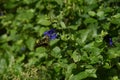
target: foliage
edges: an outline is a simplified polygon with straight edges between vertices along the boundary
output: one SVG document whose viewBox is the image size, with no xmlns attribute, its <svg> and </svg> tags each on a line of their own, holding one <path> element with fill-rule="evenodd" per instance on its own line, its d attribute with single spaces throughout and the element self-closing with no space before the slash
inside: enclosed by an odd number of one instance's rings
<svg viewBox="0 0 120 80">
<path fill-rule="evenodd" d="M 0 78 L 3 80 L 10 80 L 8 79 L 17 80 L 119 80 L 120 76 L 119 71 L 120 73 L 120 11 L 119 0 L 0 0 L 0 6 L 1 4 L 0 13 L 0 70 Z M 42 46 L 34 48 L 37 40 L 44 38 L 44 32 L 54 28 L 58 36 L 57 38 L 48 42 L 49 46 Z M 105 40 L 104 42 L 104 37 L 108 34 L 111 36 L 114 44 L 114 46 L 109 46 Z"/>
</svg>

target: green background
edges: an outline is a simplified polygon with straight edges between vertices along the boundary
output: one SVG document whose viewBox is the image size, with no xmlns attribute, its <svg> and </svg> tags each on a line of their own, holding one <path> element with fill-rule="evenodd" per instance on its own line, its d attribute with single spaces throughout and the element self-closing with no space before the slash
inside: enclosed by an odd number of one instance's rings
<svg viewBox="0 0 120 80">
<path fill-rule="evenodd" d="M 118 0 L 0 0 L 0 15 L 1 13 L 0 20 L 0 79 L 3 80 L 119 80 L 120 78 L 120 5 L 119 7 L 120 1 Z M 59 36 L 58 38 L 49 42 L 49 47 L 39 47 L 35 49 L 34 48 L 36 41 L 43 38 L 43 33 L 48 30 L 53 29 L 51 28 L 56 28 L 56 32 Z M 116 45 L 110 48 L 103 39 L 106 34 L 110 34 L 112 36 L 113 42 Z"/>
</svg>

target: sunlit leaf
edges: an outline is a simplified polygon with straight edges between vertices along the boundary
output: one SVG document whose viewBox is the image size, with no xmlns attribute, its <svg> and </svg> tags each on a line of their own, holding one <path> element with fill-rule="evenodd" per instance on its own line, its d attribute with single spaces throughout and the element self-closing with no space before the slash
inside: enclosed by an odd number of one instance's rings
<svg viewBox="0 0 120 80">
<path fill-rule="evenodd" d="M 95 73 L 97 71 L 94 69 L 86 69 L 85 71 L 81 72 L 74 76 L 72 76 L 70 80 L 80 80 L 84 79 L 88 77 L 92 77 L 96 78 L 97 77 Z"/>
<path fill-rule="evenodd" d="M 80 53 L 79 53 L 76 51 L 74 51 L 71 57 L 73 58 L 74 62 L 76 62 L 80 61 L 81 58 Z"/>
<path fill-rule="evenodd" d="M 26 44 L 30 50 L 33 50 L 35 42 L 35 39 L 31 37 L 27 40 L 26 39 Z"/>
<path fill-rule="evenodd" d="M 64 22 L 60 22 L 61 26 L 63 29 L 67 27 L 66 26 Z"/>
</svg>

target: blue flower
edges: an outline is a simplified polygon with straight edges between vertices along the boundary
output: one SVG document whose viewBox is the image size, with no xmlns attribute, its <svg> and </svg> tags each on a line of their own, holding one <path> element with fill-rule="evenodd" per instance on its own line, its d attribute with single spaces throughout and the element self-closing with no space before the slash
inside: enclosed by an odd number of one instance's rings
<svg viewBox="0 0 120 80">
<path fill-rule="evenodd" d="M 109 38 L 109 45 L 112 46 L 113 44 L 112 38 Z"/>
<path fill-rule="evenodd" d="M 51 29 L 51 30 L 44 32 L 44 36 L 47 36 L 51 39 L 49 40 L 53 40 L 57 38 L 57 33 L 56 35 L 55 29 Z"/>
<path fill-rule="evenodd" d="M 111 46 L 111 48 L 114 44 L 112 40 L 112 38 L 109 34 L 104 37 L 104 41 L 109 45 L 107 46 Z"/>
</svg>

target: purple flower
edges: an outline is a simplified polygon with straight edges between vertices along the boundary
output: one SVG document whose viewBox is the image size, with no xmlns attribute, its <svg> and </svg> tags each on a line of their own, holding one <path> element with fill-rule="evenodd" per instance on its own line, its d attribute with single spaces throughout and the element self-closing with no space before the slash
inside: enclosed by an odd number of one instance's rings
<svg viewBox="0 0 120 80">
<path fill-rule="evenodd" d="M 112 38 L 109 34 L 104 37 L 104 41 L 110 46 L 113 46 L 114 44 L 112 40 Z"/>
<path fill-rule="evenodd" d="M 44 32 L 44 36 L 47 36 L 51 39 L 49 40 L 53 40 L 57 38 L 57 34 L 55 33 L 55 29 L 51 29 L 51 30 Z"/>
<path fill-rule="evenodd" d="M 112 46 L 113 44 L 112 38 L 109 38 L 109 45 Z"/>
</svg>

